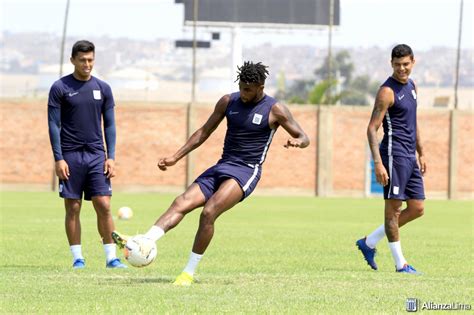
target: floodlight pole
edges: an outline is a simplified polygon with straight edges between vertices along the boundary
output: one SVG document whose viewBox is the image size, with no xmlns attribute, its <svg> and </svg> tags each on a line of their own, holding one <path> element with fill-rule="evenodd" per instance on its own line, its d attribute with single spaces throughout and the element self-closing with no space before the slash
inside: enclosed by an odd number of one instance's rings
<svg viewBox="0 0 474 315">
<path fill-rule="evenodd" d="M 459 74 L 460 61 L 461 45 L 462 26 L 463 14 L 463 0 L 461 0 L 460 3 L 460 14 L 459 19 L 458 40 L 457 50 L 456 67 L 455 79 L 454 96 L 454 109 L 456 110 L 458 106 L 458 94 Z"/>
<path fill-rule="evenodd" d="M 70 0 L 67 0 L 64 19 L 63 30 L 61 44 L 60 51 L 59 72 L 59 77 L 60 79 L 63 75 L 63 71 L 64 55 L 65 44 L 67 31 L 68 17 L 70 2 Z M 55 170 L 55 163 L 53 163 L 53 168 L 51 184 L 51 190 L 54 191 L 56 190 L 57 178 Z"/>
</svg>

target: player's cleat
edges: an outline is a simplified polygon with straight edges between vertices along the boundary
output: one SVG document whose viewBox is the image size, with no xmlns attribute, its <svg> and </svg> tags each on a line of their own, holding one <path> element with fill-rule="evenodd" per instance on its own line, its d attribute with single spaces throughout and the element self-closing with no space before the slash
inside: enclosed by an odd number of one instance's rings
<svg viewBox="0 0 474 315">
<path fill-rule="evenodd" d="M 367 246 L 366 242 L 366 238 L 362 238 L 355 243 L 358 248 L 362 253 L 367 263 L 373 270 L 377 270 L 378 269 L 377 265 L 375 261 L 376 250 L 375 248 L 373 249 Z"/>
<path fill-rule="evenodd" d="M 76 259 L 73 263 L 73 269 L 84 269 L 85 267 L 85 260 L 83 259 Z"/>
<path fill-rule="evenodd" d="M 173 285 L 180 286 L 190 286 L 194 281 L 193 276 L 190 274 L 186 272 L 182 272 L 176 279 L 173 283 Z"/>
<path fill-rule="evenodd" d="M 129 237 L 120 233 L 116 231 L 113 231 L 111 235 L 116 245 L 121 249 L 123 249 L 125 246 Z"/>
<path fill-rule="evenodd" d="M 406 273 L 410 274 L 421 275 L 421 273 L 419 272 L 414 268 L 410 265 L 406 264 L 400 269 L 396 269 L 396 272 L 401 273 Z"/>
<path fill-rule="evenodd" d="M 126 265 L 121 262 L 119 258 L 114 258 L 106 264 L 106 268 L 129 268 Z"/>
</svg>

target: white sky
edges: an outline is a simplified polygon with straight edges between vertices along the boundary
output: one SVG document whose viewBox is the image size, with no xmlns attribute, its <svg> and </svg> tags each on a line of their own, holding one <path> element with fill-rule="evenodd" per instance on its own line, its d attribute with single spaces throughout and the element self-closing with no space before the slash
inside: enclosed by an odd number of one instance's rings
<svg viewBox="0 0 474 315">
<path fill-rule="evenodd" d="M 358 46 L 367 47 L 374 46 L 385 47 L 402 42 L 410 45 L 416 50 L 425 50 L 435 46 L 457 47 L 460 0 L 341 0 L 341 24 L 334 33 L 333 40 L 334 46 L 351 47 Z M 68 34 L 82 37 L 106 35 L 113 37 L 123 37 L 152 40 L 156 38 L 171 38 L 175 39 L 190 38 L 190 31 L 183 28 L 183 10 L 181 5 L 175 5 L 173 0 L 71 0 L 68 28 Z M 1 0 L 0 31 L 8 30 L 13 32 L 36 31 L 47 32 L 60 35 L 62 31 L 66 0 Z M 317 46 L 327 46 L 327 31 L 310 31 L 294 30 L 289 32 L 244 30 L 242 34 L 243 43 L 254 44 L 264 41 L 269 41 L 275 45 L 284 44 L 309 44 Z M 462 47 L 473 49 L 473 24 L 474 0 L 464 0 Z"/>
</svg>

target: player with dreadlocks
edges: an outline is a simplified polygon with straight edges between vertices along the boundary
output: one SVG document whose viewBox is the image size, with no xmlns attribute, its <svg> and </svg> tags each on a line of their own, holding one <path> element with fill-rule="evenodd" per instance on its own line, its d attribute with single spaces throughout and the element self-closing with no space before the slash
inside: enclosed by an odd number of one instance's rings
<svg viewBox="0 0 474 315">
<path fill-rule="evenodd" d="M 238 70 L 239 92 L 225 95 L 218 101 L 212 113 L 205 124 L 194 133 L 174 155 L 159 159 L 158 166 L 160 170 L 165 171 L 203 143 L 219 125 L 223 119 L 227 118 L 227 128 L 222 157 L 217 163 L 202 174 L 190 185 L 184 193 L 177 197 L 168 209 L 158 219 L 144 236 L 155 242 L 171 229 L 178 225 L 185 215 L 197 208 L 203 206 L 198 228 L 188 263 L 183 271 L 173 284 L 186 286 L 193 282 L 195 270 L 214 234 L 214 222 L 221 214 L 249 196 L 255 188 L 261 176 L 263 163 L 274 134 L 278 127 L 282 126 L 291 136 L 283 146 L 287 147 L 304 148 L 309 145 L 309 139 L 303 130 L 294 119 L 287 107 L 264 93 L 264 84 L 268 73 L 267 66 L 260 63 L 246 62 Z M 114 231 L 113 237 L 117 244 L 124 247 L 127 237 Z"/>
</svg>

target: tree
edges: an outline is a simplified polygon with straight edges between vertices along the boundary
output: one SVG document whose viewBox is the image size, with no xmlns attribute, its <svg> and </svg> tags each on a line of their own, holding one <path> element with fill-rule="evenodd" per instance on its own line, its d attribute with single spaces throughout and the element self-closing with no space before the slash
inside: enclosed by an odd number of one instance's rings
<svg viewBox="0 0 474 315">
<path fill-rule="evenodd" d="M 315 79 L 309 80 L 297 80 L 290 88 L 286 96 L 289 101 L 295 103 L 323 104 L 332 105 L 340 103 L 344 105 L 369 105 L 369 95 L 375 95 L 378 88 L 378 84 L 371 81 L 369 75 L 361 75 L 353 78 L 354 67 L 350 54 L 347 50 L 342 50 L 336 54 L 332 61 L 331 74 L 331 80 L 328 82 L 329 60 L 327 56 L 322 65 L 314 71 Z"/>
</svg>

